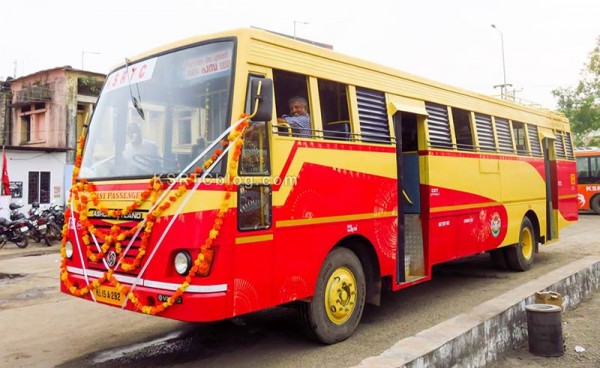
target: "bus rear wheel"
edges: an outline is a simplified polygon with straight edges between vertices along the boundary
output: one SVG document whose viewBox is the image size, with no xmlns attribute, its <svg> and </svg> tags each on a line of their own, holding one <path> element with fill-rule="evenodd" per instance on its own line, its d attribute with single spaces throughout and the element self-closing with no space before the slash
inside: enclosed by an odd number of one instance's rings
<svg viewBox="0 0 600 368">
<path fill-rule="evenodd" d="M 303 332 L 310 338 L 325 344 L 333 344 L 344 340 L 351 336 L 360 322 L 365 303 L 366 289 L 365 277 L 361 262 L 353 252 L 345 248 L 336 248 L 327 256 L 319 274 L 314 295 L 311 302 L 300 304 L 300 316 Z"/>
<path fill-rule="evenodd" d="M 598 214 L 600 214 L 600 194 L 598 194 L 591 198 L 590 203 L 590 208 L 595 212 Z"/>
<path fill-rule="evenodd" d="M 534 229 L 529 218 L 525 217 L 522 221 L 519 238 L 519 242 L 517 245 L 511 246 L 506 249 L 506 257 L 509 268 L 515 271 L 525 271 L 529 269 L 533 263 L 535 254 L 536 238 Z"/>
</svg>

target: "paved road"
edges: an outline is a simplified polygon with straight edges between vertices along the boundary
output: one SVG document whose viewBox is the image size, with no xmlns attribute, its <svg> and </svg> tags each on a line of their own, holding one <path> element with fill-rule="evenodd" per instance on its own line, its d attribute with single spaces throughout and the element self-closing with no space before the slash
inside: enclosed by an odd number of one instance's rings
<svg viewBox="0 0 600 368">
<path fill-rule="evenodd" d="M 223 322 L 202 324 L 185 323 L 137 314 L 87 302 L 58 293 L 58 277 L 59 257 L 57 252 L 33 257 L 8 257 L 17 253 L 0 250 L 0 273 L 15 276 L 0 278 L 0 326 L 9 326 L 10 333 L 1 335 L 0 366 L 57 366 L 76 367 L 93 365 L 109 367 L 126 365 L 132 367 L 158 366 L 249 367 L 339 367 L 356 365 L 366 357 L 379 354 L 397 341 L 421 331 L 534 278 L 587 255 L 600 255 L 600 246 L 597 235 L 600 216 L 584 215 L 579 223 L 563 230 L 561 242 L 543 247 L 531 271 L 524 273 L 501 272 L 491 269 L 488 257 L 483 255 L 437 267 L 433 280 L 425 284 L 383 296 L 382 307 L 366 307 L 362 324 L 351 339 L 333 346 L 325 347 L 306 341 L 299 332 L 293 309 L 277 308 Z"/>
</svg>

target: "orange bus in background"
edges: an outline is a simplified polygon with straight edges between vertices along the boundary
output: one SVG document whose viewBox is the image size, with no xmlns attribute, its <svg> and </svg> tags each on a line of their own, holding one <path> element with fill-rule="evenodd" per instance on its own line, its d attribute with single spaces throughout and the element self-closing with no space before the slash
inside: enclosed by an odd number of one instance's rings
<svg viewBox="0 0 600 368">
<path fill-rule="evenodd" d="M 598 214 L 600 214 L 600 148 L 591 148 L 589 149 L 580 149 L 575 152 L 577 165 L 578 191 L 578 202 L 580 210 L 592 210 Z"/>
<path fill-rule="evenodd" d="M 365 303 L 379 305 L 383 290 L 395 291 L 431 280 L 433 265 L 488 251 L 495 265 L 520 272 L 531 268 L 539 245 L 558 241 L 561 228 L 578 220 L 576 168 L 568 119 L 549 110 L 525 106 L 456 88 L 259 29 L 242 29 L 186 39 L 129 59 L 109 74 L 84 138 L 80 139 L 62 248 L 61 291 L 91 301 L 124 309 L 186 321 L 216 321 L 280 305 L 296 305 L 306 335 L 328 345 L 349 338 L 359 324 Z M 311 120 L 301 130 L 276 118 L 289 113 L 289 100 L 302 96 Z"/>
</svg>

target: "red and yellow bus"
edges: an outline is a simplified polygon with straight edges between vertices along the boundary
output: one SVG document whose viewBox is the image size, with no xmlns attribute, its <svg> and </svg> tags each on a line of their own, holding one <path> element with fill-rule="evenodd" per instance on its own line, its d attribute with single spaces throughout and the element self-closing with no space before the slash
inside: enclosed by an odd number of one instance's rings
<svg viewBox="0 0 600 368">
<path fill-rule="evenodd" d="M 578 187 L 578 202 L 580 210 L 592 210 L 598 214 L 600 214 L 600 148 L 579 149 L 575 151 L 577 167 Z"/>
<path fill-rule="evenodd" d="M 61 291 L 103 304 L 184 321 L 216 321 L 287 303 L 297 306 L 307 335 L 327 345 L 347 339 L 358 326 L 365 303 L 379 304 L 382 290 L 398 290 L 430 280 L 433 265 L 488 251 L 494 264 L 520 272 L 531 268 L 539 245 L 557 240 L 561 228 L 578 220 L 576 170 L 568 120 L 559 114 L 477 94 L 381 66 L 263 30 L 242 29 L 183 40 L 132 58 L 110 72 L 85 135 L 80 139 L 70 203 L 64 232 Z M 288 101 L 295 96 L 304 97 L 310 117 L 308 133 L 276 119 L 288 112 Z"/>
</svg>

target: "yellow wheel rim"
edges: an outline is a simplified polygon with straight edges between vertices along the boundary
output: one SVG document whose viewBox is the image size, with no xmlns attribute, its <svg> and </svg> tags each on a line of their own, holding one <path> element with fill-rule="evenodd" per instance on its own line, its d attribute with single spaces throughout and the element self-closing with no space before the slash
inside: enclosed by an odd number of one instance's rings
<svg viewBox="0 0 600 368">
<path fill-rule="evenodd" d="M 324 300 L 325 306 L 329 320 L 336 325 L 340 325 L 346 322 L 352 315 L 356 307 L 357 293 L 357 285 L 355 277 L 351 270 L 345 267 L 340 267 L 333 272 L 328 281 L 325 291 L 325 296 Z"/>
<path fill-rule="evenodd" d="M 534 249 L 534 246 L 533 235 L 530 228 L 526 227 L 525 226 L 522 230 L 521 237 L 521 251 L 523 256 L 526 260 L 530 260 L 532 257 Z"/>
</svg>

